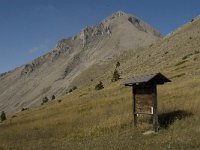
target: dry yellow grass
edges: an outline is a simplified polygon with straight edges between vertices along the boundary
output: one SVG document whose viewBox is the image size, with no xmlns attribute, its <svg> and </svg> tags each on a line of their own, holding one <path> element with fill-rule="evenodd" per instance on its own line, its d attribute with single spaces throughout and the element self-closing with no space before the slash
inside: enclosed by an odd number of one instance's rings
<svg viewBox="0 0 200 150">
<path fill-rule="evenodd" d="M 131 122 L 132 116 L 131 89 L 120 86 L 121 81 L 107 85 L 105 89 L 98 91 L 93 90 L 95 82 L 90 84 L 90 86 L 83 87 L 71 93 L 58 98 L 62 100 L 59 104 L 58 99 L 38 108 L 34 108 L 28 111 L 17 113 L 15 118 L 9 118 L 7 121 L 0 125 L 0 145 L 1 149 L 17 149 L 21 150 L 36 149 L 156 149 L 165 149 L 169 148 L 176 149 L 198 149 L 200 146 L 199 137 L 200 139 L 200 103 L 199 99 L 200 87 L 200 79 L 195 76 L 192 80 L 190 76 L 184 75 L 184 76 L 173 78 L 173 82 L 165 85 L 158 88 L 159 98 L 159 114 L 172 112 L 179 110 L 192 114 L 192 115 L 182 119 L 175 120 L 173 124 L 170 125 L 168 129 L 161 128 L 158 134 L 146 136 L 141 134 L 152 127 L 141 117 L 140 125 L 136 129 L 132 127 Z M 172 71 L 178 67 L 174 66 L 165 71 L 170 78 L 180 72 Z M 197 69 L 194 65 L 193 69 Z"/>
</svg>

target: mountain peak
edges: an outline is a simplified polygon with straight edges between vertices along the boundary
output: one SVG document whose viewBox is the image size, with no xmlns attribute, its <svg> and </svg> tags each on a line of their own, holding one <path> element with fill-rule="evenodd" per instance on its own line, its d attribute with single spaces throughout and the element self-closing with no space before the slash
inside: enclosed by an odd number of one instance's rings
<svg viewBox="0 0 200 150">
<path fill-rule="evenodd" d="M 122 16 L 127 15 L 126 13 L 120 10 L 112 14 L 112 16 L 118 16 L 118 17 Z"/>
<path fill-rule="evenodd" d="M 129 15 L 122 11 L 116 11 L 118 12 L 114 12 L 111 16 L 109 16 L 103 21 L 105 22 L 110 21 L 117 18 L 124 16 L 128 16 Z"/>
</svg>

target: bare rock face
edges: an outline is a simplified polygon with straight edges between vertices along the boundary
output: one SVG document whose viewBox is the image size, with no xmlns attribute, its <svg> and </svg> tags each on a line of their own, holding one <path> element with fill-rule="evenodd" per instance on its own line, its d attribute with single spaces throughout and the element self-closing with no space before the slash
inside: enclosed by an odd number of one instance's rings
<svg viewBox="0 0 200 150">
<path fill-rule="evenodd" d="M 83 48 L 87 42 L 88 39 L 91 34 L 92 34 L 93 30 L 91 27 L 86 27 L 86 28 L 82 30 L 79 36 L 79 37 L 82 41 L 82 42 Z"/>
<path fill-rule="evenodd" d="M 92 38 L 95 38 L 103 36 L 111 36 L 111 31 L 109 27 L 110 26 L 106 26 L 102 23 L 100 23 L 94 26 L 89 27 L 91 26 L 89 26 L 82 30 L 78 37 L 82 40 L 82 46 L 84 47 L 86 44 L 92 40 Z"/>
<path fill-rule="evenodd" d="M 105 28 L 105 32 L 110 36 L 112 35 L 112 33 L 109 27 L 110 26 L 106 26 Z"/>
<path fill-rule="evenodd" d="M 34 65 L 32 64 L 26 64 L 23 69 L 21 73 L 21 75 L 23 75 L 30 74 L 34 69 Z"/>
<path fill-rule="evenodd" d="M 128 17 L 128 21 L 131 23 L 141 31 L 146 32 L 146 29 L 140 24 L 140 20 L 134 17 Z"/>
<path fill-rule="evenodd" d="M 0 74 L 0 78 L 5 76 L 7 73 L 7 72 Z"/>
<path fill-rule="evenodd" d="M 42 56 L 36 59 L 29 63 L 24 65 L 25 66 L 22 66 L 21 76 L 27 75 L 31 73 L 44 63 L 46 60 L 47 62 L 47 59 L 48 55 L 44 55 L 46 56 Z"/>
<path fill-rule="evenodd" d="M 70 46 L 67 44 L 68 40 L 69 39 L 63 39 L 61 40 L 57 43 L 56 48 L 57 49 L 60 51 L 64 52 L 70 49 Z"/>
<path fill-rule="evenodd" d="M 73 72 L 73 69 L 81 63 L 81 61 L 79 55 L 75 55 L 77 56 L 74 56 L 72 61 L 69 63 L 65 69 L 63 76 L 63 80 L 66 76 L 67 78 L 67 75 L 71 73 L 72 70 Z"/>
<path fill-rule="evenodd" d="M 80 86 L 90 80 L 91 77 L 99 74 L 88 74 L 86 79 L 83 74 L 87 74 L 87 70 L 94 68 L 99 68 L 96 66 L 104 66 L 114 59 L 124 53 L 124 51 L 131 50 L 132 52 L 141 47 L 149 45 L 160 38 L 160 33 L 138 18 L 120 11 L 118 11 L 98 24 L 84 28 L 79 34 L 67 39 L 61 39 L 54 48 L 48 53 L 8 73 L 0 74 L 0 110 L 3 110 L 8 113 L 19 111 L 23 108 L 40 105 L 43 97 L 48 97 L 53 95 L 53 94 L 58 96 L 64 93 L 77 82 L 76 86 Z"/>
<path fill-rule="evenodd" d="M 105 22 L 107 22 L 122 16 L 127 16 L 127 14 L 121 11 L 118 11 L 112 14 L 112 15 L 105 19 Z"/>
</svg>

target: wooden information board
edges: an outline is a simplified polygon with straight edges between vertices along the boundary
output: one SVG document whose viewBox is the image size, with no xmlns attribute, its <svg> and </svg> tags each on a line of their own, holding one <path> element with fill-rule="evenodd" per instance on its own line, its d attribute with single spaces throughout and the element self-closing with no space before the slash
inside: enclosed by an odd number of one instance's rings
<svg viewBox="0 0 200 150">
<path fill-rule="evenodd" d="M 135 108 L 137 113 L 142 113 L 153 114 L 153 102 L 152 104 L 153 96 L 153 89 L 149 86 L 139 86 L 141 87 L 137 87 L 135 90 L 135 98 L 136 108 Z"/>
</svg>

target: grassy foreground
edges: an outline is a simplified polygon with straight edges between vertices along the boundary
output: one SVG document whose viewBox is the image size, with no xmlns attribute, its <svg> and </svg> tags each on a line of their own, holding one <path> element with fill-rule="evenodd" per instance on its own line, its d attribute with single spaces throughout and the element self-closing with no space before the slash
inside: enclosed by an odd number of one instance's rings
<svg viewBox="0 0 200 150">
<path fill-rule="evenodd" d="M 200 79 L 195 76 L 191 80 L 191 77 L 186 75 L 177 75 L 176 69 L 181 66 L 169 68 L 166 72 L 173 82 L 165 85 L 158 87 L 158 105 L 160 117 L 160 129 L 158 134 L 144 135 L 142 133 L 152 128 L 146 117 L 140 117 L 139 125 L 136 129 L 131 125 L 132 115 L 132 100 L 131 89 L 123 87 L 120 83 L 123 81 L 116 82 L 106 86 L 105 89 L 98 91 L 93 90 L 95 82 L 87 86 L 79 89 L 69 94 L 67 94 L 45 105 L 22 112 L 16 114 L 3 123 L 0 124 L 0 150 L 33 150 L 37 149 L 41 150 L 60 149 L 200 149 L 200 100 Z M 61 103 L 57 101 L 62 100 Z"/>
</svg>

